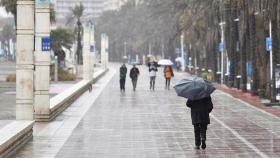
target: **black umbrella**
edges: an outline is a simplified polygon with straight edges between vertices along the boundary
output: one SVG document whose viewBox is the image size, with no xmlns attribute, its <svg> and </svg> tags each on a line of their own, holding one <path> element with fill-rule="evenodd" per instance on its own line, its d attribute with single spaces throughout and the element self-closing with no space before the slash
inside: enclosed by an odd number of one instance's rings
<svg viewBox="0 0 280 158">
<path fill-rule="evenodd" d="M 204 80 L 202 78 L 194 77 L 195 78 L 184 79 L 179 81 L 174 87 L 178 96 L 184 97 L 189 99 L 192 100 L 196 100 L 208 97 L 215 91 L 215 88 L 211 83 Z"/>
</svg>

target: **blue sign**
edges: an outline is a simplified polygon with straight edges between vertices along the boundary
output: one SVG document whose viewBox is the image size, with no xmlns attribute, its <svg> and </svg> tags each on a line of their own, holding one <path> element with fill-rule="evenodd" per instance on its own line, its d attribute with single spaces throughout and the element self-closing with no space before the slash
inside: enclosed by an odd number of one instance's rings
<svg viewBox="0 0 280 158">
<path fill-rule="evenodd" d="M 50 51 L 51 49 L 51 41 L 50 37 L 42 37 L 42 42 L 41 40 L 42 46 L 42 51 Z"/>
<path fill-rule="evenodd" d="M 253 62 L 249 61 L 247 62 L 246 63 L 246 72 L 247 76 L 252 77 L 252 67 L 253 69 L 252 63 Z"/>
<path fill-rule="evenodd" d="M 266 49 L 267 51 L 271 51 L 272 49 L 272 39 L 268 37 L 266 39 Z"/>
<path fill-rule="evenodd" d="M 219 51 L 222 52 L 223 52 L 224 48 L 224 43 L 220 42 L 222 43 L 219 43 Z"/>
</svg>

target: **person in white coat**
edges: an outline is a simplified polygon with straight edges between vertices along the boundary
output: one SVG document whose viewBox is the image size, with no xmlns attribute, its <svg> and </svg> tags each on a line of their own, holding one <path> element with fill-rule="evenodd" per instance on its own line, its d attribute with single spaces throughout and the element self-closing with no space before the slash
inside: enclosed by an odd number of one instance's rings
<svg viewBox="0 0 280 158">
<path fill-rule="evenodd" d="M 150 90 L 154 90 L 153 91 L 155 90 L 155 86 L 156 74 L 158 70 L 157 71 L 157 67 L 158 67 L 156 62 L 154 61 L 149 63 L 148 64 L 149 69 L 150 83 Z"/>
</svg>

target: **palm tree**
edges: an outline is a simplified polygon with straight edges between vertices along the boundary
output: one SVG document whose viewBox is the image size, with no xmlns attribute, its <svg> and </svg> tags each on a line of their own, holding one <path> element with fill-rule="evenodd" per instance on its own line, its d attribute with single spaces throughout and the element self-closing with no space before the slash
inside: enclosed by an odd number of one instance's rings
<svg viewBox="0 0 280 158">
<path fill-rule="evenodd" d="M 84 7 L 81 2 L 78 6 L 77 4 L 74 8 L 71 8 L 71 16 L 68 20 L 67 24 L 68 24 L 75 20 L 76 22 L 76 26 L 75 31 L 77 42 L 77 51 L 76 49 L 77 64 L 81 64 L 83 63 L 82 48 L 82 37 L 83 29 L 81 21 L 81 19 L 84 13 L 85 8 Z"/>
<path fill-rule="evenodd" d="M 14 17 L 15 24 L 16 24 L 17 18 L 17 7 L 16 9 L 17 0 L 1 0 L 0 3 L 1 7 L 2 5 L 8 13 L 12 13 Z"/>
<path fill-rule="evenodd" d="M 63 48 L 70 50 L 72 46 L 74 40 L 72 32 L 69 30 L 68 30 L 61 28 L 57 28 L 56 30 L 52 30 L 51 33 L 51 47 L 53 51 L 54 51 L 56 56 L 58 56 L 58 63 L 60 63 L 60 61 L 63 61 L 65 57 L 65 52 L 64 54 Z"/>
<path fill-rule="evenodd" d="M 15 31 L 12 24 L 9 24 L 5 25 L 0 33 L 0 40 L 5 47 L 7 49 L 3 50 L 5 51 L 5 55 L 8 60 L 12 60 L 12 54 L 10 48 L 10 40 L 14 41 L 15 39 Z"/>
<path fill-rule="evenodd" d="M 15 26 L 17 26 L 17 0 L 1 0 L 0 3 L 1 7 L 2 5 L 8 13 L 12 13 L 12 14 L 14 17 Z M 50 18 L 51 22 L 55 22 L 55 13 L 54 6 L 51 2 L 50 7 Z"/>
<path fill-rule="evenodd" d="M 52 23 L 56 22 L 56 12 L 54 8 L 54 4 L 52 2 L 50 5 L 50 20 Z"/>
</svg>

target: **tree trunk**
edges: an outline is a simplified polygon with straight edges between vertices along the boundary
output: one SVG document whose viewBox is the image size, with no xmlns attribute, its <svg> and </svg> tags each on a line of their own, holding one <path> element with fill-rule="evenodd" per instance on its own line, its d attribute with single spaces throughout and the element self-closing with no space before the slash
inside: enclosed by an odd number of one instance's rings
<svg viewBox="0 0 280 158">
<path fill-rule="evenodd" d="M 82 47 L 81 41 L 82 37 L 81 38 L 82 34 L 81 36 L 82 29 L 82 25 L 80 21 L 81 20 L 78 20 L 77 25 L 78 25 L 78 29 L 77 32 L 78 30 L 77 37 L 77 53 L 76 51 L 77 57 L 77 62 L 80 66 L 81 65 L 83 64 L 83 60 Z"/>
<path fill-rule="evenodd" d="M 258 65 L 257 61 L 256 48 L 256 30 L 255 15 L 250 15 L 249 25 L 250 41 L 250 50 L 252 66 L 252 78 L 251 91 L 252 95 L 256 95 L 258 94 L 257 89 L 258 91 L 258 82 L 259 82 L 257 65 Z"/>
</svg>

